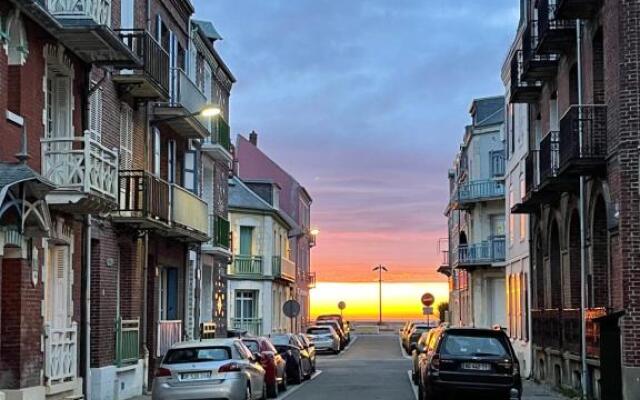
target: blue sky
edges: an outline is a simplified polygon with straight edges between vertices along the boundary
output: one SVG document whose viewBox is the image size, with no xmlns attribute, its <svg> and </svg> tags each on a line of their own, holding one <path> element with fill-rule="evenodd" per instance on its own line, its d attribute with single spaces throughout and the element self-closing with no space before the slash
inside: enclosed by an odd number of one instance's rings
<svg viewBox="0 0 640 400">
<path fill-rule="evenodd" d="M 193 0 L 197 18 L 212 21 L 224 39 L 215 45 L 237 78 L 231 97 L 231 124 L 233 134 L 246 134 L 254 128 L 259 134 L 259 146 L 305 185 L 314 199 L 312 217 L 322 234 L 313 255 L 321 280 L 338 271 L 349 271 L 350 280 L 356 280 L 359 273 L 365 274 L 369 265 L 384 262 L 392 267 L 394 281 L 430 279 L 437 261 L 436 239 L 446 236 L 446 221 L 442 213 L 448 198 L 447 172 L 469 119 L 467 110 L 473 98 L 503 94 L 500 70 L 516 29 L 519 3 L 512 0 L 331 0 Z"/>
</svg>

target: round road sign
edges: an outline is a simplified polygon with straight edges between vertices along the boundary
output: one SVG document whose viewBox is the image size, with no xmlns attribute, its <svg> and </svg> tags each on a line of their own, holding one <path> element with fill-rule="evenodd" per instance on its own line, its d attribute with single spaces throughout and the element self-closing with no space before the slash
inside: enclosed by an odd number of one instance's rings
<svg viewBox="0 0 640 400">
<path fill-rule="evenodd" d="M 338 307 L 340 310 L 344 310 L 346 307 L 346 303 L 343 301 L 341 301 L 338 303 Z"/>
<path fill-rule="evenodd" d="M 301 308 L 300 303 L 295 300 L 287 300 L 283 305 L 283 312 L 286 316 L 290 318 L 294 318 L 298 316 L 300 312 Z"/>
<path fill-rule="evenodd" d="M 435 301 L 435 297 L 430 293 L 424 293 L 421 298 L 421 300 L 422 304 L 426 307 L 428 307 L 432 306 Z"/>
</svg>

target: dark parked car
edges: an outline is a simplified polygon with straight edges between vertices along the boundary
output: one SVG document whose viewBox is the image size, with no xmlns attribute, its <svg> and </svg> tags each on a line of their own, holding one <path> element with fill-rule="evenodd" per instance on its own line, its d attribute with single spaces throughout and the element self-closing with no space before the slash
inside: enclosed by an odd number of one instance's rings
<svg viewBox="0 0 640 400">
<path fill-rule="evenodd" d="M 308 352 L 309 356 L 312 366 L 312 372 L 316 372 L 316 356 L 317 350 L 314 343 L 304 334 L 301 333 L 296 335 L 306 351 Z"/>
<path fill-rule="evenodd" d="M 292 334 L 283 334 L 279 335 L 274 335 L 269 338 L 279 354 L 286 360 L 286 370 L 287 376 L 290 382 L 298 384 L 304 380 L 310 378 L 312 374 L 312 364 L 308 352 L 296 336 Z"/>
<path fill-rule="evenodd" d="M 351 339 L 350 334 L 350 323 L 344 321 L 341 315 L 337 314 L 328 314 L 324 315 L 320 315 L 316 318 L 316 322 L 327 321 L 337 321 L 344 334 L 346 338 L 347 343 L 349 343 Z"/>
<path fill-rule="evenodd" d="M 265 383 L 267 386 L 267 394 L 269 398 L 277 398 L 280 391 L 285 391 L 287 388 L 286 361 L 267 338 L 263 337 L 246 337 L 241 340 L 249 350 L 255 355 L 259 355 L 259 361 L 265 371 Z"/>
<path fill-rule="evenodd" d="M 420 354 L 424 352 L 426 348 L 432 334 L 436 333 L 437 329 L 432 329 L 421 334 L 417 342 L 416 347 L 411 353 L 412 361 L 412 380 L 414 384 L 418 384 L 419 370 L 419 360 Z"/>
<path fill-rule="evenodd" d="M 448 398 L 450 394 L 467 394 L 471 391 L 475 397 L 481 393 L 493 399 L 501 399 L 520 400 L 522 389 L 519 364 L 507 335 L 499 329 L 459 328 L 440 327 L 431 335 L 427 348 L 420 354 L 419 363 L 420 374 L 419 383 L 419 400 L 436 400 Z"/>
</svg>

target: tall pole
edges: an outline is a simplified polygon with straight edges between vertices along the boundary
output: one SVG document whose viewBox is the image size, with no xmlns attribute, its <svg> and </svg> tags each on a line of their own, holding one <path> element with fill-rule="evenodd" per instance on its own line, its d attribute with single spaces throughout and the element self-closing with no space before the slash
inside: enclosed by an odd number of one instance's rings
<svg viewBox="0 0 640 400">
<path fill-rule="evenodd" d="M 378 325 L 382 325 L 382 271 L 389 271 L 386 267 L 382 265 L 378 265 L 377 267 L 373 268 L 373 271 L 377 271 L 379 276 L 378 278 L 379 286 L 379 318 Z"/>
<path fill-rule="evenodd" d="M 587 304 L 586 281 L 586 246 L 585 193 L 585 176 L 580 174 L 579 191 L 580 236 L 581 262 L 580 266 L 581 286 L 581 357 L 581 380 L 582 398 L 587 399 L 588 376 L 587 372 L 586 335 L 586 308 Z M 578 128 L 579 156 L 582 158 L 584 140 L 582 106 L 583 102 L 582 81 L 582 53 L 581 49 L 582 35 L 582 23 L 579 18 L 576 22 L 577 72 L 578 106 Z"/>
</svg>

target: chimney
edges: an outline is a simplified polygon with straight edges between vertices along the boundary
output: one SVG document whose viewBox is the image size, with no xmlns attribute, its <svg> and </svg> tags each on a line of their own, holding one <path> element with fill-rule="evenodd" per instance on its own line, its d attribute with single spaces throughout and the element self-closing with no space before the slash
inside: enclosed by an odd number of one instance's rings
<svg viewBox="0 0 640 400">
<path fill-rule="evenodd" d="M 258 134 L 253 129 L 249 135 L 249 140 L 253 145 L 257 147 L 258 145 Z"/>
</svg>

